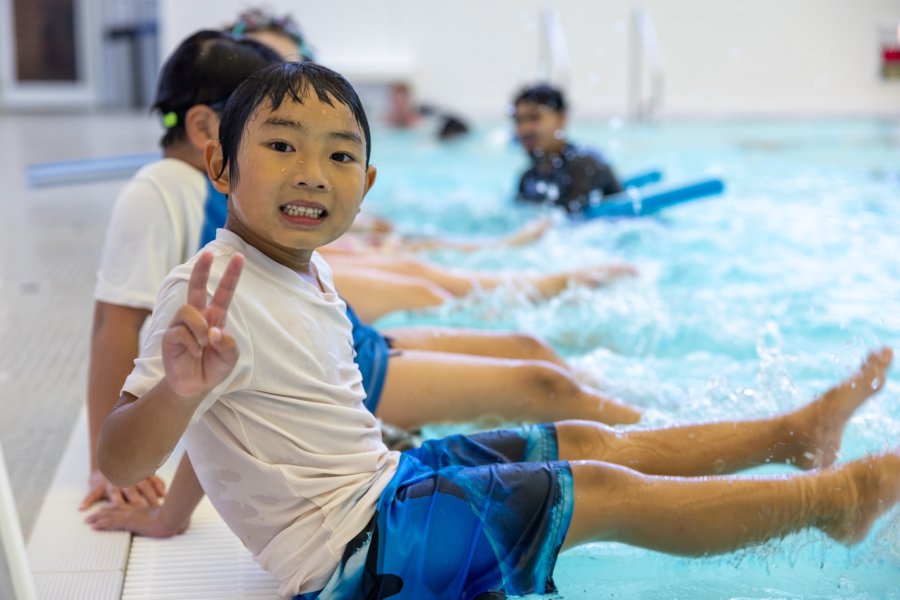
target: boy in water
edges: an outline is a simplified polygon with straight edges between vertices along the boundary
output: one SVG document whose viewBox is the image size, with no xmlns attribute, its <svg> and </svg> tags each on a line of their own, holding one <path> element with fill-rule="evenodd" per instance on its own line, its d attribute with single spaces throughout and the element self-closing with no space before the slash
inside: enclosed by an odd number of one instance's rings
<svg viewBox="0 0 900 600">
<path fill-rule="evenodd" d="M 472 598 L 489 591 L 517 594 L 552 591 L 552 569 L 559 550 L 595 540 L 614 540 L 685 555 L 725 552 L 806 527 L 817 527 L 845 543 L 861 540 L 877 516 L 894 506 L 900 494 L 900 453 L 893 451 L 832 468 L 844 426 L 856 408 L 880 388 L 893 355 L 888 348 L 871 353 L 857 374 L 805 406 L 776 418 L 619 432 L 594 422 L 572 421 L 437 440 L 402 454 L 387 450 L 368 411 L 352 355 L 350 325 L 326 264 L 314 250 L 346 232 L 376 177 L 369 162 L 370 136 L 365 114 L 352 87 L 339 75 L 313 63 L 274 65 L 254 75 L 237 90 L 223 113 L 218 142 L 206 148 L 208 172 L 218 190 L 229 195 L 228 223 L 206 250 L 169 274 L 160 291 L 141 358 L 126 381 L 120 402 L 103 427 L 98 451 L 102 470 L 116 485 L 130 485 L 155 471 L 183 435 L 201 484 L 219 513 L 261 564 L 281 581 L 280 594 L 303 599 L 321 597 Z M 721 475 L 768 462 L 793 464 L 810 472 L 786 476 L 738 478 Z"/>
<path fill-rule="evenodd" d="M 561 207 L 571 214 L 580 214 L 591 202 L 599 202 L 602 197 L 623 191 L 621 185 L 610 167 L 599 153 L 591 149 L 570 144 L 565 137 L 565 128 L 567 117 L 567 104 L 561 91 L 545 84 L 540 84 L 522 90 L 515 98 L 513 104 L 513 118 L 515 123 L 517 138 L 529 155 L 533 165 L 520 177 L 517 199 L 522 202 L 546 204 Z"/>
</svg>

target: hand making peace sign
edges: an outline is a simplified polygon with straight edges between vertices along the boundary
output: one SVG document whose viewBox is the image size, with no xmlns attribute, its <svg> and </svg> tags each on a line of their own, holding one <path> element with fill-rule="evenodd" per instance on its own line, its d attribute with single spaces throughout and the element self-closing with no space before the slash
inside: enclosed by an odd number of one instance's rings
<svg viewBox="0 0 900 600">
<path fill-rule="evenodd" d="M 210 303 L 207 306 L 207 284 L 213 259 L 212 252 L 203 252 L 195 263 L 189 282 L 187 303 L 178 310 L 163 336 L 162 345 L 162 356 L 167 380 L 173 392 L 182 397 L 199 400 L 224 379 L 235 365 L 239 354 L 233 338 L 223 332 L 228 309 L 236 288 L 244 262 L 243 254 L 235 254 L 229 262 Z"/>
</svg>

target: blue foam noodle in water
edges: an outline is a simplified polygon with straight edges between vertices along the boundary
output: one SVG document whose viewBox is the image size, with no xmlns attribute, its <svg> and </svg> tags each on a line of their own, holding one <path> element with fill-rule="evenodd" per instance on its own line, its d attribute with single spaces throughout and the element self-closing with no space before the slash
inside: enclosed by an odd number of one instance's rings
<svg viewBox="0 0 900 600">
<path fill-rule="evenodd" d="M 124 179 L 131 176 L 142 167 L 161 158 L 159 151 L 153 153 L 115 156 L 108 157 L 33 164 L 26 167 L 26 179 L 30 187 L 43 187 L 76 183 L 84 183 L 114 179 Z"/>
<path fill-rule="evenodd" d="M 651 184 L 658 183 L 662 180 L 663 174 L 661 170 L 656 169 L 652 169 L 646 171 L 635 173 L 621 181 L 621 187 L 625 189 L 631 188 L 642 187 Z"/>
<path fill-rule="evenodd" d="M 724 191 L 724 182 L 718 178 L 709 178 L 685 184 L 671 186 L 661 185 L 648 188 L 633 188 L 621 193 L 607 196 L 598 204 L 587 207 L 583 214 L 585 219 L 636 217 L 650 215 L 670 206 L 697 199 L 720 194 Z"/>
</svg>

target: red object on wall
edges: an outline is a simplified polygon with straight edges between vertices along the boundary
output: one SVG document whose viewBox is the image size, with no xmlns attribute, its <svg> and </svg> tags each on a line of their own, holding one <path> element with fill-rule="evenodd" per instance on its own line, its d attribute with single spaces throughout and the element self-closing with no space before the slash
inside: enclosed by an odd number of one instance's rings
<svg viewBox="0 0 900 600">
<path fill-rule="evenodd" d="M 882 45 L 882 74 L 885 79 L 900 79 L 900 45 Z"/>
</svg>

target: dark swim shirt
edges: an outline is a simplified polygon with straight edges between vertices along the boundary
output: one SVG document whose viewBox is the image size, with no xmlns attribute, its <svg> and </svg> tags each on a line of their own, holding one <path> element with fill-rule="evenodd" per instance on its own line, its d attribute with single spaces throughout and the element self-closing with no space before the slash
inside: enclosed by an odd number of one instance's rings
<svg viewBox="0 0 900 600">
<path fill-rule="evenodd" d="M 598 202 L 604 196 L 621 192 L 622 188 L 614 173 L 599 153 L 588 148 L 565 144 L 559 153 L 550 155 L 547 159 L 533 159 L 533 165 L 522 175 L 516 200 L 523 202 L 545 204 L 562 207 L 570 214 L 580 214 L 591 202 Z"/>
</svg>

